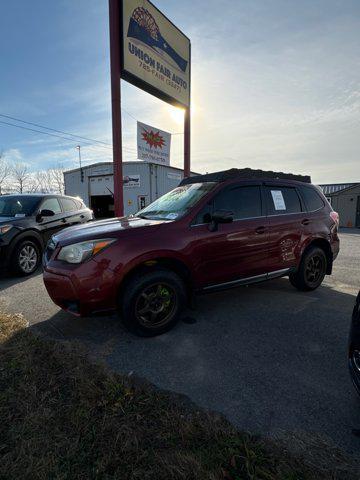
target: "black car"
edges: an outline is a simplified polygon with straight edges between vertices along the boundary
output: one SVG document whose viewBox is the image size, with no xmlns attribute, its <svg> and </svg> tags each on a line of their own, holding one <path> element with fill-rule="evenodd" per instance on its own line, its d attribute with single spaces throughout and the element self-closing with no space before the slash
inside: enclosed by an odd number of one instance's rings
<svg viewBox="0 0 360 480">
<path fill-rule="evenodd" d="M 42 252 L 47 242 L 53 234 L 66 227 L 87 222 L 93 219 L 93 211 L 87 208 L 81 199 L 66 196 L 46 194 L 47 195 L 35 194 L 29 195 L 24 194 L 20 195 L 8 195 L 0 196 L 0 270 L 6 270 L 11 269 L 19 275 L 31 275 L 37 268 L 41 259 Z"/>
<path fill-rule="evenodd" d="M 360 293 L 359 291 L 353 311 L 352 318 L 349 340 L 349 347 L 348 351 L 349 357 L 349 365 L 351 377 L 354 385 L 360 395 Z"/>
</svg>

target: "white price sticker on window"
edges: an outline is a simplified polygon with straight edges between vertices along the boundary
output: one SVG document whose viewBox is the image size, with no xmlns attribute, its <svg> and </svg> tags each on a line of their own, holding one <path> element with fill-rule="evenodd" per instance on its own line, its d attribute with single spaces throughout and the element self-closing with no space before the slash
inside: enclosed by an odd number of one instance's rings
<svg viewBox="0 0 360 480">
<path fill-rule="evenodd" d="M 285 210 L 286 210 L 286 207 L 282 192 L 281 190 L 271 190 L 272 200 L 273 198 L 274 207 L 276 211 Z"/>
</svg>

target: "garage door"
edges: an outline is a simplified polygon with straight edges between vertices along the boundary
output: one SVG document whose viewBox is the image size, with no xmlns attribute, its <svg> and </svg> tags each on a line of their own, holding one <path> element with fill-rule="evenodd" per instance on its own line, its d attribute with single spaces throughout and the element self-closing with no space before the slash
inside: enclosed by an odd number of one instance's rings
<svg viewBox="0 0 360 480">
<path fill-rule="evenodd" d="M 97 196 L 112 195 L 114 190 L 113 181 L 113 175 L 108 175 L 104 176 L 91 177 L 89 178 L 90 192 L 90 196 Z"/>
</svg>

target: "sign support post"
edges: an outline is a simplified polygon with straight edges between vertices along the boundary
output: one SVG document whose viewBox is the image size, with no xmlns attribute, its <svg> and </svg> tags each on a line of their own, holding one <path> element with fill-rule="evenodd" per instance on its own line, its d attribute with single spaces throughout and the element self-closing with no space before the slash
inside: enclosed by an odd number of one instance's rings
<svg viewBox="0 0 360 480">
<path fill-rule="evenodd" d="M 191 144 L 191 111 L 189 106 L 185 111 L 184 118 L 184 177 L 190 177 L 190 166 Z"/>
<path fill-rule="evenodd" d="M 113 152 L 114 174 L 114 202 L 115 216 L 120 217 L 124 215 L 123 187 L 122 148 L 122 131 L 121 108 L 121 58 L 122 52 L 120 52 L 120 19 L 119 0 L 109 0 L 109 15 L 110 37 L 110 53 L 111 75 L 112 121 Z"/>
</svg>

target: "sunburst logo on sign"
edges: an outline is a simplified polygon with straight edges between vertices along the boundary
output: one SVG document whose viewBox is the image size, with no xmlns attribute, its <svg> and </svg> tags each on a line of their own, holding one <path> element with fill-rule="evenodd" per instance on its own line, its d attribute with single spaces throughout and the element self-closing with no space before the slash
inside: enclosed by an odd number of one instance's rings
<svg viewBox="0 0 360 480">
<path fill-rule="evenodd" d="M 143 139 L 150 147 L 151 148 L 156 148 L 154 149 L 160 148 L 161 150 L 164 145 L 165 145 L 165 141 L 163 137 L 158 130 L 158 132 L 156 132 L 152 131 L 154 130 L 144 130 L 141 134 L 143 138 Z"/>
</svg>

